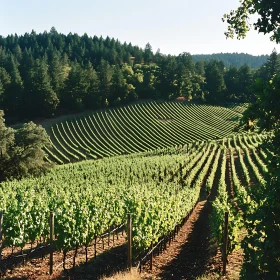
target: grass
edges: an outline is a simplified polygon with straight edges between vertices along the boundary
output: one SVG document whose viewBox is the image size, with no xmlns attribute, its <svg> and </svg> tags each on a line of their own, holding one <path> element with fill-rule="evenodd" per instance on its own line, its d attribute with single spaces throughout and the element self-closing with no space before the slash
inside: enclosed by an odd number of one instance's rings
<svg viewBox="0 0 280 280">
<path fill-rule="evenodd" d="M 129 271 L 125 272 L 118 272 L 115 274 L 109 277 L 102 278 L 99 280 L 139 280 L 143 279 L 138 272 L 134 269 L 130 272 Z"/>
</svg>

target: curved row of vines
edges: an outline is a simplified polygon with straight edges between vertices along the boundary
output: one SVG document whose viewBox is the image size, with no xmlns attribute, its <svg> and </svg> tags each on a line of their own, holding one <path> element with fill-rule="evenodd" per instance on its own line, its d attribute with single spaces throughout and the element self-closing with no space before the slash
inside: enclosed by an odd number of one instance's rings
<svg viewBox="0 0 280 280">
<path fill-rule="evenodd" d="M 69 119 L 55 124 L 47 129 L 52 141 L 52 149 L 45 149 L 47 160 L 60 164 L 90 159 L 100 158 L 145 151 L 177 145 L 182 145 L 199 140 L 209 140 L 220 139 L 229 135 L 241 114 L 240 111 L 244 110 L 245 106 L 232 106 L 228 108 L 217 106 L 190 104 L 174 102 L 148 102 L 114 109 L 110 109 L 103 111 L 95 112 L 82 117 Z"/>
</svg>

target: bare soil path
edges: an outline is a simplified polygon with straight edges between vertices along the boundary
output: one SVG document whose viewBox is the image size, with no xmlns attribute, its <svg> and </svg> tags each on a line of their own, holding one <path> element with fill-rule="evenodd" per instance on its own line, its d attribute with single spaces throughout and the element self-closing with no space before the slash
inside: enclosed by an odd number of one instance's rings
<svg viewBox="0 0 280 280">
<path fill-rule="evenodd" d="M 227 276 L 221 276 L 222 266 L 221 253 L 216 243 L 211 238 L 210 222 L 211 210 L 211 203 L 215 198 L 217 194 L 217 187 L 220 176 L 220 172 L 218 171 L 215 177 L 214 186 L 211 191 L 211 193 L 207 200 L 200 201 L 187 221 L 180 231 L 175 241 L 171 243 L 167 250 L 160 255 L 154 258 L 154 266 L 153 271 L 149 271 L 149 265 L 147 264 L 145 268 L 144 278 L 149 279 L 177 279 L 190 279 L 190 280 L 207 275 L 207 279 L 239 279 L 239 273 L 242 265 L 243 255 L 241 250 L 236 250 L 228 259 L 227 272 Z M 227 185 L 232 185 L 230 173 L 231 174 L 230 166 L 228 163 L 227 168 Z"/>
<path fill-rule="evenodd" d="M 209 237 L 210 235 L 210 228 L 208 216 L 210 212 L 209 210 L 210 204 L 206 200 L 199 202 L 189 219 L 181 229 L 176 239 L 164 253 L 154 258 L 154 267 L 153 271 L 144 273 L 145 276 L 153 277 L 153 279 L 194 279 L 198 276 L 202 275 L 206 272 L 212 271 L 216 271 L 217 267 L 211 263 L 211 259 L 216 255 L 216 247 L 211 242 Z"/>
<path fill-rule="evenodd" d="M 67 255 L 66 271 L 62 269 L 63 254 L 57 250 L 54 254 L 54 271 L 53 275 L 49 276 L 49 259 L 48 250 L 44 250 L 44 259 L 41 258 L 41 252 L 31 255 L 23 266 L 21 256 L 16 263 L 14 257 L 13 259 L 5 258 L 2 264 L 2 271 L 5 274 L 0 275 L 0 279 L 14 279 L 12 280 L 19 279 L 33 280 L 38 279 L 42 280 L 57 279 L 78 279 L 82 280 L 91 279 L 99 279 L 103 276 L 110 275 L 118 271 L 125 270 L 127 263 L 127 258 L 126 237 L 119 233 L 118 239 L 114 238 L 114 245 L 111 236 L 109 245 L 107 244 L 108 238 L 104 239 L 105 249 L 99 241 L 97 248 L 97 257 L 94 259 L 94 250 L 93 246 L 88 248 L 88 256 L 89 260 L 87 264 L 85 261 L 85 251 L 79 248 L 79 252 L 76 258 L 76 265 L 73 269 L 73 262 L 74 250 L 70 251 Z"/>
</svg>

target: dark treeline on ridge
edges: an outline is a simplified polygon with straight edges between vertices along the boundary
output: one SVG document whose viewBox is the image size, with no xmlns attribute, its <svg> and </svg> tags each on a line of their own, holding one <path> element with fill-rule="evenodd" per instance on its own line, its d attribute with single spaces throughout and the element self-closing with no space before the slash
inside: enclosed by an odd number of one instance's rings
<svg viewBox="0 0 280 280">
<path fill-rule="evenodd" d="M 229 102 L 251 102 L 254 98 L 250 86 L 256 77 L 269 76 L 272 55 L 277 61 L 279 57 L 275 51 L 264 65 L 256 71 L 245 64 L 238 68 L 234 66 L 226 67 L 224 62 L 216 60 L 195 62 L 192 56 L 188 53 L 183 53 L 177 56 L 161 54 L 159 50 L 154 53 L 149 42 L 144 49 L 107 37 L 90 37 L 86 34 L 81 36 L 70 33 L 66 35 L 58 33 L 54 27 L 48 32 L 36 34 L 35 30 L 20 36 L 15 34 L 4 37 L 0 36 L 0 109 L 4 110 L 6 118 L 9 123 L 30 120 L 40 117 L 50 117 L 58 114 L 82 111 L 86 109 L 95 109 L 119 105 L 141 99 L 157 99 L 172 100 L 180 96 L 184 96 L 189 100 L 214 103 Z"/>
<path fill-rule="evenodd" d="M 231 66 L 240 67 L 246 64 L 251 68 L 255 69 L 260 68 L 263 64 L 267 62 L 269 56 L 267 55 L 254 56 L 246 53 L 217 53 L 213 54 L 200 54 L 192 55 L 193 58 L 195 62 L 200 61 L 209 61 L 213 60 L 222 61 L 225 65 L 226 68 L 229 68 Z"/>
</svg>

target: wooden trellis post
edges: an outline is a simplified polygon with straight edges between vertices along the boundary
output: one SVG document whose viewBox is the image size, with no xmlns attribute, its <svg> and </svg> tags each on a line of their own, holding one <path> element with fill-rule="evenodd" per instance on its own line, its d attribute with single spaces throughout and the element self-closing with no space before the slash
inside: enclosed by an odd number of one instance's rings
<svg viewBox="0 0 280 280">
<path fill-rule="evenodd" d="M 224 228 L 224 232 L 223 249 L 223 275 L 226 275 L 226 271 L 227 257 L 227 252 L 228 236 L 228 220 L 229 212 L 225 212 Z"/>
<path fill-rule="evenodd" d="M 128 268 L 130 272 L 132 268 L 132 217 L 131 213 L 128 213 L 127 218 L 127 229 L 128 245 Z"/>
<path fill-rule="evenodd" d="M 54 248 L 53 244 L 54 232 L 54 214 L 55 216 L 54 212 L 51 212 L 50 215 L 50 263 L 49 272 L 51 276 L 53 272 L 53 256 Z"/>
<path fill-rule="evenodd" d="M 2 235 L 3 221 L 3 213 L 4 212 L 0 211 L 0 263 L 1 265 L 2 250 L 2 242 L 3 244 L 2 239 Z"/>
</svg>

